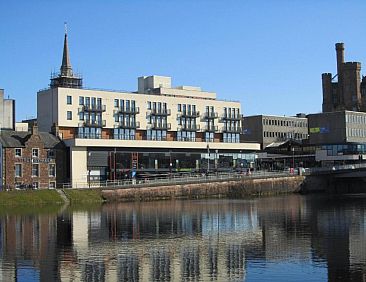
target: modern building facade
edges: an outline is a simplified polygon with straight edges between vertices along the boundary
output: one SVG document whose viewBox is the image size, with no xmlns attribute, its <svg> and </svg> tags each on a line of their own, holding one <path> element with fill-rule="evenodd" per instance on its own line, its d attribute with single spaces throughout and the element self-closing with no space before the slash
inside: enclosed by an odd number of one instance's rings
<svg viewBox="0 0 366 282">
<path fill-rule="evenodd" d="M 248 156 L 244 154 L 260 149 L 257 143 L 241 143 L 241 106 L 239 102 L 229 102 L 216 99 L 216 93 L 203 91 L 199 87 L 181 86 L 172 88 L 171 77 L 151 76 L 138 78 L 138 91 L 132 92 L 108 91 L 82 88 L 82 78 L 73 75 L 68 53 L 67 35 L 65 35 L 64 51 L 61 69 L 59 76 L 51 79 L 50 88 L 38 92 L 37 101 L 37 119 L 40 130 L 49 131 L 54 128 L 59 136 L 65 141 L 70 151 L 71 181 L 75 188 L 75 183 L 86 183 L 92 180 L 119 179 L 127 176 L 130 171 L 150 172 L 195 170 L 219 168 L 235 168 L 241 160 Z"/>
<path fill-rule="evenodd" d="M 352 111 L 366 111 L 366 77 L 360 77 L 361 66 L 361 62 L 345 62 L 344 55 L 344 43 L 336 43 L 337 72 L 334 76 L 330 73 L 322 73 L 323 103 L 322 112 L 328 112 L 345 110 Z"/>
<path fill-rule="evenodd" d="M 15 100 L 11 99 L 4 99 L 4 89 L 0 89 L 0 131 L 1 129 L 14 130 L 15 128 Z"/>
<path fill-rule="evenodd" d="M 366 158 L 366 113 L 350 111 L 338 111 L 336 112 L 313 114 L 308 115 L 309 129 L 309 143 L 313 145 L 317 146 L 316 155 L 316 160 L 322 162 L 324 165 L 329 164 L 331 165 L 364 161 Z"/>
<path fill-rule="evenodd" d="M 52 134 L 44 132 L 38 132 L 37 126 L 34 126 L 30 132 L 19 132 L 7 130 L 0 133 L 0 189 L 12 189 L 35 188 L 40 189 L 61 187 L 66 178 L 66 155 L 65 146 L 59 138 Z"/>
<path fill-rule="evenodd" d="M 275 142 L 282 142 L 287 140 L 291 140 L 300 141 L 308 138 L 308 128 L 307 119 L 304 114 L 300 114 L 295 117 L 278 116 L 266 115 L 261 115 L 249 116 L 243 117 L 242 124 L 243 122 L 243 140 L 246 142 L 257 142 L 261 144 L 261 149 L 263 150 L 269 145 Z"/>
</svg>

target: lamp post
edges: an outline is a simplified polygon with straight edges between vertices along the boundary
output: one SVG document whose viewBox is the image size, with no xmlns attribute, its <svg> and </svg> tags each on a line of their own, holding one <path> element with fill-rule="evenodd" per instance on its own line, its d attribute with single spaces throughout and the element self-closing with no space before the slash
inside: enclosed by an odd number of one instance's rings
<svg viewBox="0 0 366 282">
<path fill-rule="evenodd" d="M 292 162 L 293 174 L 295 170 L 295 162 L 294 153 L 295 149 L 292 145 L 291 149 L 292 153 Z"/>
<path fill-rule="evenodd" d="M 210 151 L 209 144 L 207 144 L 207 148 L 208 158 L 207 173 L 208 175 L 210 168 Z"/>
</svg>

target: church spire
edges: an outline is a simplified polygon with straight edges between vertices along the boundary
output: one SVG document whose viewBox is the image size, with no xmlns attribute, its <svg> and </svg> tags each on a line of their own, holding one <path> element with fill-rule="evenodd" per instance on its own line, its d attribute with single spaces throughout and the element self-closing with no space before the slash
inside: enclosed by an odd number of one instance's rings
<svg viewBox="0 0 366 282">
<path fill-rule="evenodd" d="M 65 21 L 65 29 L 64 42 L 63 55 L 61 69 L 61 75 L 64 76 L 70 76 L 70 78 L 73 74 L 72 71 L 72 67 L 70 62 L 68 45 L 67 30 L 67 24 Z"/>
<path fill-rule="evenodd" d="M 67 25 L 65 21 L 65 31 L 64 40 L 63 53 L 62 62 L 60 70 L 60 73 L 57 75 L 52 75 L 51 80 L 51 85 L 50 83 L 51 88 L 61 87 L 72 88 L 81 88 L 82 86 L 82 79 L 79 75 L 74 75 L 71 64 L 69 55 L 68 42 Z"/>
</svg>

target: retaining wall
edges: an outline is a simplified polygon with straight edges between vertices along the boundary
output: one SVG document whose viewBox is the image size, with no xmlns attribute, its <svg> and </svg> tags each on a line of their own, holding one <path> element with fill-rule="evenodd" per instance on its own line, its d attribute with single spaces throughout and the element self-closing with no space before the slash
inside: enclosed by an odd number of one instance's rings
<svg viewBox="0 0 366 282">
<path fill-rule="evenodd" d="M 302 184 L 304 180 L 304 176 L 292 176 L 288 177 L 283 177 L 260 179 L 244 179 L 232 181 L 215 182 L 194 184 L 172 185 L 155 187 L 133 188 L 124 189 L 102 190 L 102 197 L 109 202 L 116 201 L 142 201 L 168 199 L 179 199 L 183 198 L 194 199 L 214 197 L 237 198 L 253 195 L 271 195 L 276 194 L 300 192 Z"/>
</svg>

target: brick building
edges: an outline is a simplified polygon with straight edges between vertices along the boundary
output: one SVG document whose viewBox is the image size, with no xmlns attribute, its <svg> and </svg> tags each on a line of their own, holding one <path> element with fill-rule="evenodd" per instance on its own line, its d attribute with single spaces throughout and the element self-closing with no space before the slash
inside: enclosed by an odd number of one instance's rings
<svg viewBox="0 0 366 282">
<path fill-rule="evenodd" d="M 344 55 L 344 43 L 336 43 L 337 70 L 337 74 L 333 76 L 331 73 L 322 73 L 323 103 L 322 112 L 329 112 L 346 110 L 351 111 L 366 111 L 366 77 L 362 77 L 362 81 L 360 76 L 361 66 L 361 62 L 345 62 Z"/>
<path fill-rule="evenodd" d="M 66 153 L 65 148 L 61 140 L 54 135 L 44 132 L 38 132 L 38 126 L 33 126 L 31 132 L 4 131 L 0 133 L 0 188 L 3 189 L 26 188 L 54 188 L 59 186 L 66 180 Z"/>
</svg>

